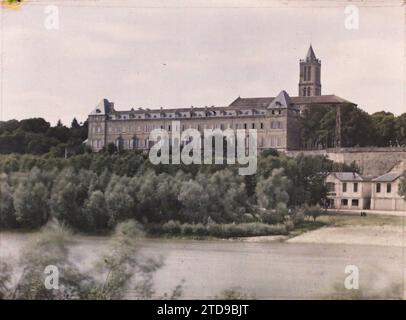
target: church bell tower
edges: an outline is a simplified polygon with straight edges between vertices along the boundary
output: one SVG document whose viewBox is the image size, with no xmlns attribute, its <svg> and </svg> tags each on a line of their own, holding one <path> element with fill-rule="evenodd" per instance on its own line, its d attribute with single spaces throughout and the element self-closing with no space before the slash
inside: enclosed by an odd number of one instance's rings
<svg viewBox="0 0 406 320">
<path fill-rule="evenodd" d="M 300 71 L 299 88 L 298 86 L 299 91 L 298 96 L 321 96 L 321 60 L 317 59 L 315 54 L 311 45 L 310 45 L 305 59 L 300 61 Z"/>
</svg>

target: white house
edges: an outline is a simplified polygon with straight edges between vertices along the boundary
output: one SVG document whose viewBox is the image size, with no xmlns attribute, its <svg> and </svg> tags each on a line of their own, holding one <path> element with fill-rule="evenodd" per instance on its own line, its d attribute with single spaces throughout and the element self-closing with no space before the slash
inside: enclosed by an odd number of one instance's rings
<svg viewBox="0 0 406 320">
<path fill-rule="evenodd" d="M 368 179 L 361 177 L 358 173 L 352 172 L 331 172 L 326 178 L 326 185 L 328 189 L 327 200 L 327 204 L 329 208 L 342 209 L 370 209 L 371 189 L 371 183 Z"/>
<path fill-rule="evenodd" d="M 403 171 L 399 165 L 389 172 L 376 178 L 372 180 L 371 209 L 376 210 L 387 210 L 402 211 L 406 211 L 406 202 L 404 198 L 399 195 L 399 188 L 402 177 Z"/>
</svg>

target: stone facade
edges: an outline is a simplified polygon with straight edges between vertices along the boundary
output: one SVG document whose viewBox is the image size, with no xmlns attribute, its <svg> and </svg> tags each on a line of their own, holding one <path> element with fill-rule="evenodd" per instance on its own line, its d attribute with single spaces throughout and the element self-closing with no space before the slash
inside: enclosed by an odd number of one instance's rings
<svg viewBox="0 0 406 320">
<path fill-rule="evenodd" d="M 321 96 L 321 60 L 317 59 L 313 50 L 312 46 L 310 46 L 307 54 L 305 59 L 300 61 L 300 70 L 299 87 L 298 96 Z"/>
<path fill-rule="evenodd" d="M 206 129 L 257 129 L 257 148 L 259 152 L 263 150 L 271 148 L 283 151 L 300 149 L 300 127 L 299 118 L 303 110 L 318 104 L 328 105 L 334 107 L 341 105 L 353 103 L 334 95 L 321 95 L 320 72 L 321 65 L 310 46 L 306 59 L 300 61 L 300 76 L 299 91 L 302 86 L 313 86 L 309 93 L 295 97 L 290 97 L 284 90 L 275 97 L 245 98 L 239 97 L 226 107 L 197 107 L 169 109 L 157 109 L 141 108 L 124 111 L 116 111 L 113 103 L 104 98 L 88 117 L 89 130 L 87 144 L 96 152 L 111 143 L 122 149 L 130 149 L 147 150 L 151 147 L 153 142 L 149 140 L 149 135 L 152 129 L 166 129 L 170 133 L 173 129 L 173 123 L 179 123 L 181 131 L 192 128 L 202 131 Z"/>
<path fill-rule="evenodd" d="M 355 147 L 353 148 L 343 148 L 316 150 L 291 150 L 286 152 L 288 156 L 294 157 L 302 153 L 305 155 L 322 155 L 326 156 L 331 160 L 338 163 L 344 163 L 348 165 L 355 163 L 361 170 L 361 174 L 364 176 L 369 176 L 376 177 L 388 172 L 397 164 L 402 161 L 406 161 L 406 147 Z"/>
</svg>

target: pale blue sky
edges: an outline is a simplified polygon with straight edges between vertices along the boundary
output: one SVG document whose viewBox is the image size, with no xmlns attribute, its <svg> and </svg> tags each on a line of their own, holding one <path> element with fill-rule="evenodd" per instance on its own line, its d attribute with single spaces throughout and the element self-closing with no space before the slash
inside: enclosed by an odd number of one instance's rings
<svg viewBox="0 0 406 320">
<path fill-rule="evenodd" d="M 404 92 L 404 66 L 405 12 L 399 1 L 395 2 L 368 1 L 360 6 L 360 29 L 348 31 L 344 26 L 346 1 L 232 1 L 105 1 L 53 1 L 28 3 L 19 10 L 2 10 L 3 36 L 3 77 L 2 120 L 27 118 L 40 116 L 54 123 L 60 118 L 67 125 L 75 115 L 81 122 L 103 97 L 115 102 L 116 109 L 200 106 L 211 105 L 227 105 L 237 97 L 274 96 L 284 89 L 292 96 L 297 95 L 299 59 L 304 57 L 311 41 L 318 58 L 322 60 L 322 94 L 335 94 L 352 101 L 370 113 L 383 109 L 399 114 L 406 111 Z M 61 29 L 49 31 L 44 26 L 46 4 L 58 4 Z"/>
</svg>

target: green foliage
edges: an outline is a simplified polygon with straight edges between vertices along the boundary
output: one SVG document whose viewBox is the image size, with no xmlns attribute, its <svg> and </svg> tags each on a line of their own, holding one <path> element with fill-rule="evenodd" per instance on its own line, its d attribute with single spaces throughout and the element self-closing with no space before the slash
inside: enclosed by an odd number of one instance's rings
<svg viewBox="0 0 406 320">
<path fill-rule="evenodd" d="M 0 228 L 13 228 L 16 224 L 16 219 L 13 200 L 13 194 L 10 186 L 8 181 L 8 176 L 4 173 L 0 175 Z"/>
<path fill-rule="evenodd" d="M 67 159 L 50 156 L 19 155 L 17 154 L 0 156 L 0 220 L 2 228 L 37 228 L 45 224 L 49 219 L 54 218 L 64 223 L 73 229 L 88 232 L 99 232 L 113 229 L 117 223 L 129 219 L 134 219 L 143 224 L 163 224 L 171 220 L 197 225 L 201 224 L 204 228 L 212 222 L 219 224 L 264 222 L 270 224 L 285 223 L 291 209 L 307 204 L 312 205 L 323 203 L 326 194 L 324 179 L 327 172 L 335 170 L 335 164 L 321 156 L 308 156 L 300 155 L 295 158 L 272 152 L 261 154 L 258 159 L 258 173 L 250 178 L 238 175 L 237 166 L 219 166 L 215 165 L 191 167 L 187 166 L 152 166 L 144 154 L 133 152 L 127 152 L 110 154 L 101 152 L 80 154 Z"/>
<path fill-rule="evenodd" d="M 404 172 L 401 179 L 399 186 L 399 192 L 398 190 L 399 195 L 403 197 L 405 200 L 406 202 L 406 172 Z"/>
<path fill-rule="evenodd" d="M 232 223 L 225 224 L 211 223 L 205 225 L 200 223 L 193 224 L 187 223 L 182 223 L 172 220 L 160 226 L 158 225 L 151 226 L 150 229 L 152 233 L 164 233 L 170 235 L 187 236 L 204 237 L 208 236 L 222 238 L 244 237 L 274 235 L 287 235 L 287 230 L 286 225 L 282 224 L 274 224 L 272 225 L 258 222 L 234 224 Z"/>
<path fill-rule="evenodd" d="M 96 272 L 95 279 L 103 279 L 93 287 L 98 289 L 94 289 L 89 293 L 89 298 L 106 299 L 122 299 L 129 290 L 139 298 L 144 299 L 151 298 L 154 292 L 152 279 L 153 273 L 162 266 L 162 261 L 151 258 L 147 258 L 139 254 L 139 243 L 143 235 L 140 225 L 133 220 L 129 220 L 118 224 L 112 237 L 109 249 L 96 264 Z"/>
<path fill-rule="evenodd" d="M 15 120 L 0 122 L 0 154 L 8 154 L 12 153 L 25 154 L 46 154 L 50 152 L 55 156 L 64 157 L 66 147 L 70 153 L 77 154 L 85 151 L 81 144 L 87 137 L 87 121 L 82 126 L 73 118 L 71 128 L 64 127 L 60 122 L 54 127 L 50 126 L 50 123 L 41 118 L 32 118 L 19 121 Z"/>
<path fill-rule="evenodd" d="M 256 191 L 258 204 L 261 208 L 270 209 L 276 209 L 278 206 L 287 204 L 289 199 L 288 189 L 291 182 L 289 180 L 284 174 L 283 168 L 279 168 L 274 170 L 273 168 L 271 176 L 267 178 L 262 180 L 257 184 Z"/>
<path fill-rule="evenodd" d="M 396 117 L 391 113 L 382 111 L 370 115 L 361 109 L 354 106 L 349 105 L 341 107 L 341 117 L 342 127 L 341 131 L 343 147 L 370 146 L 386 147 L 389 146 L 406 145 L 406 113 Z M 326 148 L 335 147 L 336 108 L 325 105 L 319 105 L 305 110 L 303 118 L 301 118 L 302 136 L 302 146 L 307 149 Z"/>
<path fill-rule="evenodd" d="M 67 246 L 71 239 L 71 232 L 58 223 L 51 223 L 44 227 L 36 239 L 28 244 L 23 250 L 20 260 L 18 264 L 22 269 L 18 282 L 10 293 L 8 297 L 12 299 L 69 299 L 80 298 L 83 288 L 81 288 L 86 281 L 87 277 L 79 272 L 78 268 L 68 259 L 69 252 Z M 44 284 L 45 278 L 44 269 L 51 264 L 64 272 L 59 272 L 59 290 L 47 290 Z"/>
<path fill-rule="evenodd" d="M 87 272 L 78 269 L 70 257 L 69 245 L 72 241 L 72 233 L 62 225 L 54 222 L 46 225 L 41 231 L 35 240 L 31 242 L 24 248 L 18 266 L 22 269 L 15 284 L 12 279 L 13 271 L 19 273 L 5 262 L 0 262 L 0 299 L 49 299 L 53 300 L 70 299 L 123 299 L 130 290 L 137 299 L 151 299 L 153 294 L 153 275 L 162 265 L 162 261 L 144 256 L 139 253 L 139 242 L 144 234 L 136 222 L 131 220 L 118 224 L 111 238 L 110 243 L 105 253 L 99 256 L 94 266 Z M 45 278 L 44 270 L 48 265 L 56 266 L 59 271 L 58 289 L 47 289 L 44 284 Z M 182 292 L 181 286 L 176 286 L 170 298 L 179 298 Z"/>
<path fill-rule="evenodd" d="M 304 208 L 304 215 L 313 219 L 314 223 L 316 220 L 316 219 L 324 213 L 324 211 L 319 205 L 313 206 L 307 206 L 307 204 Z"/>
</svg>

